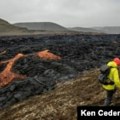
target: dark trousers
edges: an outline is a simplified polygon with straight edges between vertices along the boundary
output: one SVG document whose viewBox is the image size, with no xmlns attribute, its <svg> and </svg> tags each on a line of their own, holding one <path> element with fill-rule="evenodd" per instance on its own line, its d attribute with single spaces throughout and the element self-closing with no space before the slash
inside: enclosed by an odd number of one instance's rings
<svg viewBox="0 0 120 120">
<path fill-rule="evenodd" d="M 112 99 L 113 95 L 116 91 L 116 89 L 114 90 L 106 91 L 106 97 L 104 103 L 103 107 L 104 106 L 110 106 Z"/>
</svg>

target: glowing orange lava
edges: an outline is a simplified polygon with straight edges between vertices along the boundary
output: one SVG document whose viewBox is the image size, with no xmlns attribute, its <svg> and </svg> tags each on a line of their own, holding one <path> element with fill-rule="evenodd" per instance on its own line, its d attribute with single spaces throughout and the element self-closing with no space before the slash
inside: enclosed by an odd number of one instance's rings
<svg viewBox="0 0 120 120">
<path fill-rule="evenodd" d="M 54 54 L 50 52 L 48 51 L 50 50 L 46 50 L 38 52 L 37 53 L 37 54 L 40 58 L 50 60 L 60 60 L 61 58 L 61 57 Z"/>
<path fill-rule="evenodd" d="M 5 69 L 0 73 L 0 87 L 3 87 L 7 85 L 13 81 L 13 80 L 18 79 L 23 79 L 27 77 L 25 75 L 21 75 L 13 72 L 12 69 L 13 66 L 18 59 L 29 56 L 30 55 L 34 55 L 38 54 L 36 55 L 43 59 L 52 60 L 60 60 L 61 58 L 61 57 L 49 52 L 49 50 L 45 50 L 43 51 L 38 52 L 35 54 L 36 53 L 25 55 L 20 53 L 18 54 L 13 58 L 5 61 L 1 61 L 0 63 L 0 67 L 2 64 L 6 64 L 7 62 L 7 65 Z"/>
<path fill-rule="evenodd" d="M 15 79 L 24 79 L 26 76 L 14 73 L 13 71 L 12 73 L 12 68 L 16 61 L 21 58 L 25 56 L 24 55 L 19 53 L 20 54 L 18 54 L 13 58 L 7 61 L 0 62 L 0 64 L 7 63 L 7 65 L 5 69 L 0 73 L 0 87 L 2 87 L 8 84 Z"/>
</svg>

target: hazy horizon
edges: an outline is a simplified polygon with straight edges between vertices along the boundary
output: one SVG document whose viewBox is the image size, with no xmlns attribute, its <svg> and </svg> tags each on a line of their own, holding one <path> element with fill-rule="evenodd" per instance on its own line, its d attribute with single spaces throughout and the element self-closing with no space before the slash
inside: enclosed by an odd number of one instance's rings
<svg viewBox="0 0 120 120">
<path fill-rule="evenodd" d="M 65 27 L 96 27 L 101 26 L 99 27 L 106 26 L 120 26 L 120 18 L 119 14 L 120 10 L 120 1 L 118 0 L 76 0 L 72 1 L 68 0 L 29 0 L 29 2 L 26 0 L 1 0 L 0 5 L 0 18 L 1 18 L 7 21 L 12 24 L 14 23 L 25 22 L 52 22 L 56 23 Z"/>
</svg>

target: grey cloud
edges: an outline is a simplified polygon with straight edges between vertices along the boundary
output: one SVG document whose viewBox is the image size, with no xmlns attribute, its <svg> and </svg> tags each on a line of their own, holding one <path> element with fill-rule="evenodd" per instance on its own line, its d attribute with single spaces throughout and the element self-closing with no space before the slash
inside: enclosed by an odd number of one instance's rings
<svg viewBox="0 0 120 120">
<path fill-rule="evenodd" d="M 9 21 L 10 22 L 14 23 L 17 22 L 22 22 L 26 21 L 27 22 L 34 21 L 38 22 L 39 21 L 48 21 L 55 22 L 62 25 L 67 26 L 81 26 L 85 27 L 94 26 L 109 26 L 111 25 L 120 26 L 120 18 L 119 14 L 120 10 L 120 0 L 1 0 L 0 5 L 0 17 Z"/>
</svg>

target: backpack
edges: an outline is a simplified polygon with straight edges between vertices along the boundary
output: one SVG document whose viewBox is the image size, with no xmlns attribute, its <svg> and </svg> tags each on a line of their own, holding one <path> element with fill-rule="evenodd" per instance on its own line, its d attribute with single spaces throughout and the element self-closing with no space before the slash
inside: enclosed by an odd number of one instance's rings
<svg viewBox="0 0 120 120">
<path fill-rule="evenodd" d="M 102 84 L 105 85 L 109 85 L 107 84 L 112 85 L 115 83 L 109 79 L 108 76 L 110 72 L 111 68 L 114 68 L 110 66 L 108 66 L 105 64 L 106 65 L 102 65 L 99 70 L 100 70 L 100 73 L 98 77 L 98 81 Z"/>
</svg>

